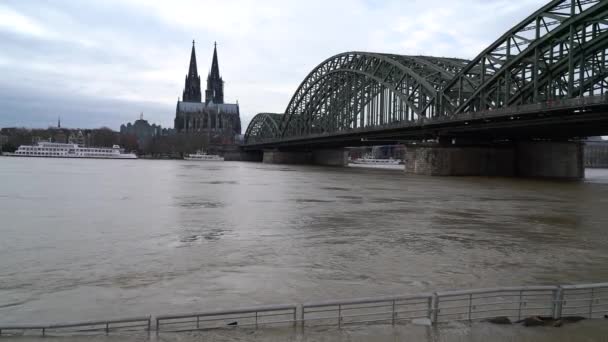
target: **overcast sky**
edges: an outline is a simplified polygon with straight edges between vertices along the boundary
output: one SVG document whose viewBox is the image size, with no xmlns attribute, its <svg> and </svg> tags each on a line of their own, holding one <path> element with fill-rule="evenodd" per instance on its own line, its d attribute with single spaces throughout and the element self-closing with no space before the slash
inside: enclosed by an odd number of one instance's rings
<svg viewBox="0 0 608 342">
<path fill-rule="evenodd" d="M 312 68 L 334 54 L 351 50 L 472 58 L 511 27 L 545 3 L 541 0 L 309 0 L 305 1 L 267 0 L 171 0 L 1 0 L 0 5 L 0 126 L 46 127 L 55 124 L 59 115 L 63 126 L 87 128 L 107 126 L 117 130 L 121 123 L 137 119 L 141 111 L 149 121 L 172 128 L 177 97 L 181 96 L 187 71 L 192 39 L 196 40 L 198 70 L 204 80 L 210 67 L 214 41 L 218 42 L 220 71 L 225 82 L 225 102 L 240 102 L 243 130 L 257 112 L 283 112 L 296 88 Z"/>
</svg>

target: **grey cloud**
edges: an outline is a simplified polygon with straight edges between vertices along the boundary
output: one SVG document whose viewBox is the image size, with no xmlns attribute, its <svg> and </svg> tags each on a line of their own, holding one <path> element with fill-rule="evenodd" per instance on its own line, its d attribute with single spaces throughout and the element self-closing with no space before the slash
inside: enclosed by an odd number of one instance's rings
<svg viewBox="0 0 608 342">
<path fill-rule="evenodd" d="M 244 128 L 256 112 L 280 112 L 286 107 L 292 93 L 312 68 L 333 54 L 350 50 L 360 50 L 409 54 L 431 54 L 467 58 L 473 58 L 483 47 L 544 3 L 540 0 L 504 1 L 463 0 L 458 2 L 433 0 L 423 1 L 320 0 L 298 1 L 269 0 L 263 1 L 235 0 L 231 1 L 91 0 L 24 1 L 6 0 L 0 4 L 18 13 L 51 33 L 41 36 L 0 29 L 2 48 L 0 56 L 0 126 L 19 125 L 43 127 L 62 113 L 76 125 L 84 127 L 107 126 L 117 128 L 122 121 L 131 120 L 142 109 L 151 120 L 166 126 L 172 126 L 175 102 L 181 92 L 187 67 L 191 39 L 196 39 L 199 71 L 204 79 L 210 64 L 213 40 L 219 41 L 220 68 L 226 84 L 226 100 L 240 102 Z"/>
</svg>

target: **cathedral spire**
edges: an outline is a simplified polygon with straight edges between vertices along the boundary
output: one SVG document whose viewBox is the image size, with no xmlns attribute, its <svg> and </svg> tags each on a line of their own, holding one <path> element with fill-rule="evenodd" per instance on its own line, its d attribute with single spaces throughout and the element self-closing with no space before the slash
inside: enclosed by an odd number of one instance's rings
<svg viewBox="0 0 608 342">
<path fill-rule="evenodd" d="M 214 42 L 214 49 L 212 61 L 212 65 L 207 80 L 207 88 L 205 94 L 206 103 L 212 102 L 218 104 L 224 104 L 223 85 L 223 81 L 220 75 L 219 68 L 217 53 L 217 44 L 218 43 Z"/>
<path fill-rule="evenodd" d="M 183 93 L 183 101 L 188 102 L 201 102 L 202 94 L 201 96 L 200 81 L 200 76 L 198 75 L 196 58 L 195 47 L 195 42 L 193 39 L 190 61 L 189 70 L 185 81 L 185 85 Z"/>
<path fill-rule="evenodd" d="M 196 57 L 195 50 L 195 42 L 193 39 L 192 43 L 192 47 L 190 61 L 188 76 L 198 76 L 197 67 Z"/>
<path fill-rule="evenodd" d="M 217 54 L 217 44 L 218 43 L 214 42 L 214 49 L 212 62 L 211 71 L 210 73 L 212 78 L 220 78 L 219 70 L 219 66 Z"/>
</svg>

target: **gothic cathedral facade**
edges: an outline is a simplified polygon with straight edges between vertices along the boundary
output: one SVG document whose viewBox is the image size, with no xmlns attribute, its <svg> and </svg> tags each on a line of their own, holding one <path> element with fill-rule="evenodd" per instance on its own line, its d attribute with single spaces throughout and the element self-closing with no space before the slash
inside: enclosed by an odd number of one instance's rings
<svg viewBox="0 0 608 342">
<path fill-rule="evenodd" d="M 176 113 L 174 123 L 176 133 L 182 133 L 206 135 L 211 143 L 230 144 L 234 143 L 236 136 L 241 134 L 241 127 L 239 107 L 238 103 L 234 104 L 224 103 L 224 83 L 220 74 L 217 53 L 217 47 L 215 43 L 211 68 L 207 78 L 207 87 L 205 93 L 205 101 L 202 103 L 201 81 L 197 69 L 195 47 L 193 40 L 189 69 L 185 82 L 182 99 L 177 101 Z"/>
</svg>

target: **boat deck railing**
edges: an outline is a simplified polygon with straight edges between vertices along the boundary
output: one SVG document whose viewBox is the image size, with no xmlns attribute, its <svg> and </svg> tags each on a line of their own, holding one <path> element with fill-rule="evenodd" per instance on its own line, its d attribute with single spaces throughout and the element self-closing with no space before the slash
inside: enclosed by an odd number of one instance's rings
<svg viewBox="0 0 608 342">
<path fill-rule="evenodd" d="M 294 304 L 271 305 L 197 312 L 193 313 L 135 317 L 130 318 L 58 324 L 21 324 L 0 325 L 0 334 L 26 334 L 33 331 L 45 336 L 52 334 L 95 334 L 117 332 L 174 332 L 243 327 L 253 328 L 286 325 L 301 326 L 328 325 L 340 327 L 353 324 L 370 323 L 398 324 L 415 320 L 430 325 L 453 321 L 478 321 L 498 317 L 507 317 L 514 322 L 530 316 L 543 316 L 559 319 L 566 316 L 581 316 L 587 318 L 601 318 L 608 313 L 608 283 L 576 285 L 503 287 L 455 291 L 445 291 L 412 295 L 354 299 Z"/>
</svg>

